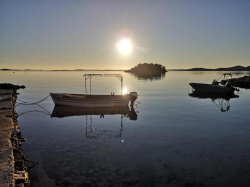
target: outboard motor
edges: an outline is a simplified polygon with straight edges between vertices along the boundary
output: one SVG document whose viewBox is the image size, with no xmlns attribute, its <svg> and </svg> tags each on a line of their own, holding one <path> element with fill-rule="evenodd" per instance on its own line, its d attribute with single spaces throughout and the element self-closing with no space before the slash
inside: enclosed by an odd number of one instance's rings
<svg viewBox="0 0 250 187">
<path fill-rule="evenodd" d="M 130 95 L 131 107 L 133 107 L 134 103 L 134 102 L 138 97 L 138 96 L 137 92 L 130 92 L 129 97 Z"/>
</svg>

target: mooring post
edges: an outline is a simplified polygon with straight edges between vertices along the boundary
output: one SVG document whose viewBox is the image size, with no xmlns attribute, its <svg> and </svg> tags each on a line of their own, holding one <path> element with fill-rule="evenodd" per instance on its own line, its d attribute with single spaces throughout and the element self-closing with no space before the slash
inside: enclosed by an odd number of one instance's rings
<svg viewBox="0 0 250 187">
<path fill-rule="evenodd" d="M 123 78 L 121 74 L 121 94 L 122 96 L 123 86 Z"/>
<path fill-rule="evenodd" d="M 91 75 L 90 77 L 90 96 L 91 94 Z"/>
<path fill-rule="evenodd" d="M 87 96 L 87 90 L 86 87 L 87 89 L 86 84 L 86 74 L 85 77 L 85 91 Z"/>
</svg>

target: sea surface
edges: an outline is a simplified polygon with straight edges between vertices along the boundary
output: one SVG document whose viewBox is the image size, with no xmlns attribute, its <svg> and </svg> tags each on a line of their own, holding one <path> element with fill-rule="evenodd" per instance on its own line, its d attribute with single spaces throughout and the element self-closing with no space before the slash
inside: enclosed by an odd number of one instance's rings
<svg viewBox="0 0 250 187">
<path fill-rule="evenodd" d="M 58 110 L 62 112 L 58 117 L 53 101 L 50 97 L 36 105 L 27 105 L 17 104 L 16 109 L 19 115 L 18 120 L 22 134 L 27 140 L 22 146 L 25 155 L 31 160 L 38 161 L 37 165 L 27 162 L 32 186 L 52 187 L 57 186 L 63 187 L 94 186 L 102 187 L 135 186 L 152 186 L 215 187 L 230 186 L 245 187 L 250 186 L 250 90 L 241 89 L 237 98 L 226 99 L 200 98 L 188 96 L 193 90 L 188 86 L 190 82 L 210 83 L 215 79 L 220 77 L 223 72 L 189 72 L 175 71 L 167 72 L 165 76 L 153 77 L 140 77 L 122 72 L 110 72 L 62 71 L 54 72 L 32 71 L 0 71 L 0 82 L 26 85 L 25 89 L 19 91 L 18 99 L 30 103 L 40 101 L 51 93 L 85 93 L 85 88 L 83 74 L 92 73 L 102 74 L 113 73 L 121 73 L 124 77 L 124 87 L 129 91 L 136 91 L 140 95 L 132 111 L 126 110 L 105 115 L 101 112 L 87 115 L 79 109 L 68 114 L 69 108 Z M 92 77 L 92 94 L 109 94 L 113 92 L 120 94 L 121 84 L 117 78 Z M 246 73 L 232 72 L 234 77 L 242 76 Z M 89 93 L 89 79 L 86 91 Z"/>
</svg>

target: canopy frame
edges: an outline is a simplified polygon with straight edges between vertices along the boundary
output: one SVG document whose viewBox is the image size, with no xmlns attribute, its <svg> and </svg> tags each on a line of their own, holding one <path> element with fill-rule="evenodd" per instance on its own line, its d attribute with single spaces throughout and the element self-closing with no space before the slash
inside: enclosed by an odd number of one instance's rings
<svg viewBox="0 0 250 187">
<path fill-rule="evenodd" d="M 90 81 L 90 96 L 91 94 L 91 82 L 92 84 L 91 79 L 94 77 L 114 77 L 118 78 L 121 82 L 121 94 L 122 96 L 123 86 L 123 75 L 121 74 L 84 74 L 83 76 L 85 79 L 85 91 L 87 96 L 87 90 L 86 86 L 88 78 Z"/>
</svg>

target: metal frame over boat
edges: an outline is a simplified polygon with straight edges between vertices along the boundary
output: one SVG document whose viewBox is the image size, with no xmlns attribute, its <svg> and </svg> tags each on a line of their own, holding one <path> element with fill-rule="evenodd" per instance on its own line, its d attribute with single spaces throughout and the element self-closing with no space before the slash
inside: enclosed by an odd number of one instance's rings
<svg viewBox="0 0 250 187">
<path fill-rule="evenodd" d="M 123 83 L 123 76 L 120 74 L 84 74 L 85 80 L 85 88 L 86 94 L 78 94 L 58 93 L 50 93 L 50 94 L 55 105 L 69 106 L 80 107 L 113 107 L 128 106 L 129 101 L 131 101 L 131 105 L 132 107 L 134 102 L 138 97 L 138 96 L 136 92 L 130 92 L 130 94 L 128 94 L 122 95 Z M 93 78 L 94 77 L 114 77 L 118 78 L 121 82 L 121 95 L 91 95 L 91 78 Z M 90 93 L 88 96 L 87 91 L 86 84 L 88 79 L 90 80 Z"/>
</svg>

